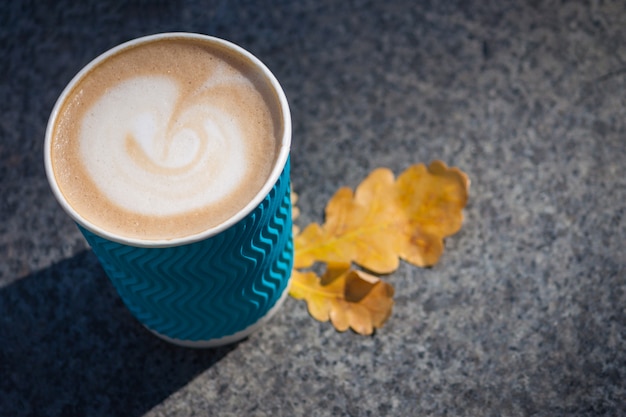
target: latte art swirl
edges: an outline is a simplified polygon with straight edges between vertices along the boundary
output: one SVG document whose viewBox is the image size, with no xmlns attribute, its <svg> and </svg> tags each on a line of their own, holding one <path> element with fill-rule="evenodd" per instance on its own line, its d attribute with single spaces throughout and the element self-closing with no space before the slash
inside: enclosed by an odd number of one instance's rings
<svg viewBox="0 0 626 417">
<path fill-rule="evenodd" d="M 80 151 L 87 171 L 98 188 L 114 203 L 128 210 L 147 215 L 172 215 L 191 211 L 218 201 L 240 185 L 247 165 L 244 141 L 236 117 L 206 103 L 211 100 L 181 100 L 181 89 L 175 80 L 160 76 L 150 77 L 143 76 L 125 81 L 115 86 L 88 111 L 80 132 Z M 210 98 L 211 89 L 203 89 L 198 95 Z M 237 80 L 228 88 L 232 88 L 246 80 Z M 170 204 L 173 199 L 177 201 L 176 205 Z M 124 183 L 124 187 L 119 186 L 120 181 Z"/>
<path fill-rule="evenodd" d="M 258 64 L 225 46 L 213 41 L 175 37 L 166 39 L 156 39 L 115 51 L 78 76 L 59 108 L 51 135 L 50 156 L 52 169 L 60 192 L 74 211 L 93 225 L 112 234 L 134 239 L 166 241 L 200 234 L 223 224 L 251 206 L 271 176 L 279 155 L 283 155 L 284 119 L 280 100 L 266 73 Z"/>
</svg>

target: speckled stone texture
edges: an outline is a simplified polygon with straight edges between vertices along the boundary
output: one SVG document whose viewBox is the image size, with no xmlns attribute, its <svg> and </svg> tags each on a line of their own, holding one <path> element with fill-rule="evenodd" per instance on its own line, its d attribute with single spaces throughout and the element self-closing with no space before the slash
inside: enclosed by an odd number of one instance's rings
<svg viewBox="0 0 626 417">
<path fill-rule="evenodd" d="M 626 415 L 626 41 L 626 3 L 619 1 L 283 1 L 169 1 L 2 2 L 0 11 L 0 416 L 115 416 L 613 416 Z M 355 186 L 375 167 L 386 166 L 398 173 L 413 163 L 442 160 L 467 172 L 473 182 L 463 230 L 446 240 L 446 250 L 438 266 L 423 270 L 406 264 L 387 278 L 396 288 L 394 312 L 388 323 L 371 338 L 338 331 L 309 317 L 304 303 L 291 298 L 266 327 L 243 342 L 216 350 L 191 350 L 167 345 L 143 329 L 126 310 L 75 226 L 54 201 L 44 176 L 42 146 L 47 117 L 62 88 L 81 67 L 104 50 L 133 37 L 176 29 L 220 36 L 251 50 L 273 70 L 285 89 L 292 107 L 294 130 L 292 165 L 294 189 L 300 194 L 301 225 L 322 220 L 324 205 L 339 186 Z"/>
</svg>

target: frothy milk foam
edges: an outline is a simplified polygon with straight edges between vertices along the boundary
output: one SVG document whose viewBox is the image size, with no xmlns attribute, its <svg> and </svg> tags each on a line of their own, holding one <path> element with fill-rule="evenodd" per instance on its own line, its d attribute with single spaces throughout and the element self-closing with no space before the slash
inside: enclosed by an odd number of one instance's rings
<svg viewBox="0 0 626 417">
<path fill-rule="evenodd" d="M 215 226 L 237 213 L 260 191 L 275 163 L 282 134 L 280 107 L 276 95 L 258 68 L 220 46 L 194 39 L 167 38 L 133 46 L 109 57 L 89 71 L 73 88 L 60 108 L 53 131 L 50 153 L 54 174 L 60 189 L 69 204 L 84 218 L 103 229 L 126 237 L 144 239 L 169 239 L 194 234 Z"/>
</svg>

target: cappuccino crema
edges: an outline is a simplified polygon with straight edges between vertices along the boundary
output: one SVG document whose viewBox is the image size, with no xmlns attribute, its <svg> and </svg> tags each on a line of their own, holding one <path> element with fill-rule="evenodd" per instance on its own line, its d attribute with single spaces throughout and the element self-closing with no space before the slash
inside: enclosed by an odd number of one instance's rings
<svg viewBox="0 0 626 417">
<path fill-rule="evenodd" d="M 169 37 L 131 45 L 107 56 L 83 73 L 67 94 L 59 108 L 52 129 L 50 153 L 52 170 L 61 193 L 74 210 L 92 224 L 115 235 L 141 240 L 167 240 L 193 235 L 217 226 L 241 211 L 261 190 L 275 165 L 283 134 L 281 107 L 275 91 L 256 63 L 220 44 L 202 39 Z"/>
</svg>

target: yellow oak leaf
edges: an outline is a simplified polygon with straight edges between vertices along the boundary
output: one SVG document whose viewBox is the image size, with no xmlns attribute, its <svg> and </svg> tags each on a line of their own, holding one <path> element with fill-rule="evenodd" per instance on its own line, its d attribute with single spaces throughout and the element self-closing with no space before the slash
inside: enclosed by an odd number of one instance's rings
<svg viewBox="0 0 626 417">
<path fill-rule="evenodd" d="M 371 271 L 378 273 L 389 273 L 398 268 L 400 258 L 418 266 L 430 266 L 437 263 L 443 251 L 443 239 L 455 233 L 460 229 L 463 218 L 462 210 L 467 202 L 470 182 L 466 174 L 456 168 L 448 168 L 442 161 L 434 161 L 427 167 L 422 164 L 412 165 L 395 179 L 393 173 L 385 168 L 374 170 L 354 191 L 345 187 L 338 190 L 327 205 L 324 225 L 312 223 L 295 237 L 294 268 L 305 268 L 319 262 L 348 264 L 354 262 Z"/>
<path fill-rule="evenodd" d="M 375 328 L 380 328 L 388 318 L 392 312 L 394 290 L 392 286 L 376 277 L 365 272 L 352 269 L 349 264 L 339 263 L 331 263 L 321 278 L 314 272 L 310 271 L 306 272 L 293 271 L 290 293 L 293 298 L 306 300 L 309 313 L 317 320 L 323 322 L 330 320 L 334 327 L 339 331 L 345 331 L 349 328 L 362 335 L 369 335 L 373 333 Z"/>
<path fill-rule="evenodd" d="M 443 251 L 443 238 L 450 236 L 458 232 L 461 228 L 463 220 L 463 209 L 467 203 L 469 192 L 470 181 L 466 174 L 457 168 L 448 168 L 442 161 L 433 161 L 427 169 L 423 164 L 411 166 L 400 175 L 396 182 L 396 203 L 405 216 L 405 222 L 401 230 L 402 238 L 398 240 L 398 253 L 401 258 L 417 266 L 431 266 L 437 263 Z"/>
</svg>

